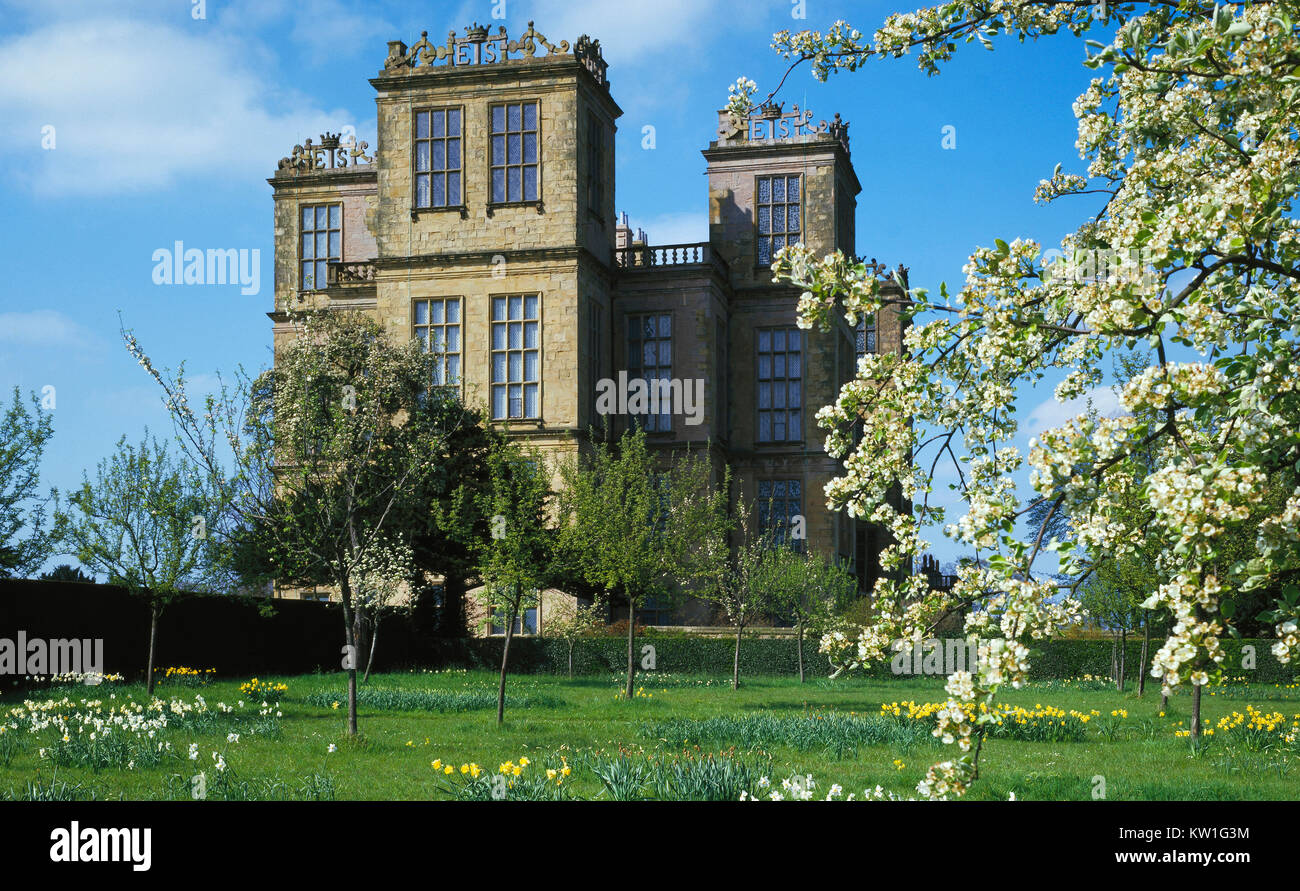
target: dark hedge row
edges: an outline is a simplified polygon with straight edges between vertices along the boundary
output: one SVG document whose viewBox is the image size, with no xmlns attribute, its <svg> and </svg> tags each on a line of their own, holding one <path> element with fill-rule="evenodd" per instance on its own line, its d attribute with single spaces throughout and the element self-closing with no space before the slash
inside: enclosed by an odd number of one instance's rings
<svg viewBox="0 0 1300 891">
<path fill-rule="evenodd" d="M 255 599 L 213 596 L 187 598 L 167 608 L 160 621 L 157 664 L 217 669 L 219 675 L 294 674 L 339 668 L 343 635 L 341 609 L 336 605 L 304 601 L 274 601 L 274 616 L 263 616 Z M 143 603 L 118 587 L 61 582 L 0 580 L 0 637 L 13 639 L 21 629 L 32 639 L 104 638 L 105 670 L 134 679 L 143 676 L 148 640 L 148 612 Z M 381 627 L 375 671 L 452 667 L 496 668 L 500 663 L 501 639 L 448 639 L 422 634 L 408 622 L 389 620 Z M 731 675 L 733 639 L 656 634 L 638 640 L 637 664 L 645 657 L 640 648 L 653 645 L 656 670 L 678 674 Z M 1110 674 L 1111 644 L 1108 640 L 1063 640 L 1041 644 L 1031 662 L 1033 678 L 1044 679 Z M 1278 665 L 1267 641 L 1227 641 L 1227 672 L 1260 683 L 1291 682 L 1300 668 Z M 741 674 L 794 675 L 797 671 L 796 643 L 792 638 L 768 639 L 745 639 L 741 651 Z M 567 673 L 568 645 L 556 639 L 518 638 L 512 643 L 511 669 L 521 673 Z M 575 674 L 621 673 L 626 663 L 626 639 L 613 636 L 582 639 L 574 650 Z M 831 670 L 812 639 L 804 642 L 806 672 L 811 679 L 824 676 Z M 1136 676 L 1141 641 L 1129 641 L 1128 675 Z M 1241 669 L 1241 646 L 1255 645 L 1256 668 Z M 876 677 L 892 676 L 888 663 L 869 670 Z"/>
</svg>

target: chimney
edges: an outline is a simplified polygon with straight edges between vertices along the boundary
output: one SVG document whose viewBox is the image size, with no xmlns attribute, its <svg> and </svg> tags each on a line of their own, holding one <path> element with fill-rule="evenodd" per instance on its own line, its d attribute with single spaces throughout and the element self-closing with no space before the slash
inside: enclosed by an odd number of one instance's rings
<svg viewBox="0 0 1300 891">
<path fill-rule="evenodd" d="M 616 249 L 625 249 L 630 247 L 632 239 L 632 232 L 629 225 L 628 214 L 624 212 L 619 215 L 616 225 Z"/>
</svg>

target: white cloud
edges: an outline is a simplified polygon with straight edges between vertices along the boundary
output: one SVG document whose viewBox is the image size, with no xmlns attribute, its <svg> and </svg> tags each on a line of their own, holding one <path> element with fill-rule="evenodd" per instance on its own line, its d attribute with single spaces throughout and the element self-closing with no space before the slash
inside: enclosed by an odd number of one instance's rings
<svg viewBox="0 0 1300 891">
<path fill-rule="evenodd" d="M 24 312 L 0 312 L 0 341 L 22 347 L 75 347 L 81 350 L 102 347 L 102 343 L 95 334 L 66 315 L 53 310 L 35 310 Z"/>
<path fill-rule="evenodd" d="M 1037 436 L 1045 430 L 1057 427 L 1069 420 L 1088 411 L 1089 405 L 1102 417 L 1117 417 L 1126 414 L 1113 390 L 1109 387 L 1096 387 L 1080 396 L 1063 403 L 1054 398 L 1049 398 L 1038 405 L 1031 411 L 1024 425 L 1024 431 L 1027 436 Z"/>
<path fill-rule="evenodd" d="M 6 122 L 0 141 L 11 162 L 10 173 L 42 194 L 108 194 L 166 187 L 185 175 L 240 178 L 273 174 L 276 161 L 307 136 L 354 122 L 346 111 L 325 112 L 298 93 L 279 89 L 277 78 L 252 70 L 250 60 L 267 58 L 260 47 L 200 23 L 195 27 L 102 17 L 68 19 L 40 24 L 30 31 L 0 41 L 0 115 Z M 54 127 L 55 149 L 42 149 L 43 127 Z"/>
<path fill-rule="evenodd" d="M 526 22 L 532 20 L 536 29 L 555 45 L 566 39 L 571 45 L 583 33 L 600 41 L 603 54 L 611 66 L 631 66 L 663 56 L 680 54 L 685 47 L 699 46 L 716 40 L 718 20 L 726 20 L 729 33 L 762 20 L 768 13 L 760 4 L 739 4 L 713 0 L 654 0 L 650 2 L 612 2 L 608 0 L 510 0 L 505 5 L 509 18 L 510 37 L 514 38 L 526 28 Z M 474 19 L 495 28 L 502 22 L 484 18 L 485 7 L 490 11 L 491 5 L 480 2 L 466 2 L 451 16 L 444 14 L 429 24 L 430 34 L 442 34 L 451 27 L 460 31 Z"/>
</svg>

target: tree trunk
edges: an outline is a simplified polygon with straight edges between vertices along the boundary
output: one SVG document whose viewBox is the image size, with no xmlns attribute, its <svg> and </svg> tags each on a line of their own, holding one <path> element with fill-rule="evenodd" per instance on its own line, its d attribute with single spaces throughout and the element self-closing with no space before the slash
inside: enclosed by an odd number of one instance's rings
<svg viewBox="0 0 1300 891">
<path fill-rule="evenodd" d="M 351 605 L 350 589 L 345 579 L 341 586 L 342 591 L 345 632 L 345 644 L 343 666 L 347 673 L 347 698 L 348 704 L 347 735 L 354 738 L 358 733 L 357 721 L 357 694 L 356 643 L 357 637 L 356 618 Z"/>
<path fill-rule="evenodd" d="M 1119 655 L 1118 691 L 1122 694 L 1125 690 L 1126 678 L 1126 659 L 1127 627 L 1121 629 Z"/>
<path fill-rule="evenodd" d="M 737 690 L 739 685 L 738 683 L 739 671 L 739 656 L 744 624 L 738 622 L 733 657 L 733 690 Z"/>
<path fill-rule="evenodd" d="M 568 675 L 569 679 L 573 679 L 573 657 L 575 642 L 571 639 L 568 646 Z"/>
<path fill-rule="evenodd" d="M 1160 708 L 1159 710 L 1162 715 L 1167 709 L 1168 695 L 1164 690 L 1162 684 L 1162 690 Z"/>
<path fill-rule="evenodd" d="M 497 722 L 498 726 L 503 724 L 505 700 L 506 679 L 509 651 L 513 633 L 513 624 L 515 615 L 512 611 L 507 618 L 499 681 L 497 711 Z"/>
<path fill-rule="evenodd" d="M 1149 615 L 1144 615 L 1143 622 L 1143 639 L 1140 658 L 1138 694 L 1140 698 L 1144 695 L 1148 668 L 1147 664 L 1150 638 Z"/>
<path fill-rule="evenodd" d="M 1117 634 L 1112 631 L 1111 673 L 1112 677 L 1112 681 L 1118 685 L 1119 672 L 1118 667 Z"/>
<path fill-rule="evenodd" d="M 1202 685 L 1197 684 L 1193 684 L 1192 699 L 1192 705 L 1190 726 L 1191 738 L 1194 743 L 1199 743 L 1201 735 L 1201 707 Z"/>
<path fill-rule="evenodd" d="M 803 655 L 803 635 L 804 633 L 802 616 L 797 620 L 797 651 L 799 680 L 801 684 L 805 682 L 805 673 Z"/>
<path fill-rule="evenodd" d="M 628 700 L 632 700 L 634 693 L 635 667 L 634 655 L 635 637 L 635 623 L 634 600 L 629 593 L 628 598 L 628 622 L 627 675 L 625 695 Z"/>
<path fill-rule="evenodd" d="M 151 605 L 150 612 L 150 631 L 146 673 L 147 695 L 152 696 L 155 688 L 154 668 L 157 625 L 160 611 L 157 606 Z"/>
<path fill-rule="evenodd" d="M 370 625 L 370 644 L 367 665 L 362 679 L 362 683 L 367 683 L 370 676 L 377 642 L 377 638 L 380 620 L 380 615 L 377 611 L 373 616 Z"/>
</svg>

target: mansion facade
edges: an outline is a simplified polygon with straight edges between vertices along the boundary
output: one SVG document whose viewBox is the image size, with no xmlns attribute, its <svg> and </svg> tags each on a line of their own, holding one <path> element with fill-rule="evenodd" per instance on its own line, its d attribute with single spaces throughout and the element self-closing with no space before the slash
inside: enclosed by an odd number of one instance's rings
<svg viewBox="0 0 1300 891">
<path fill-rule="evenodd" d="M 708 240 L 690 244 L 655 244 L 616 212 L 615 137 L 622 112 L 611 90 L 599 42 L 585 36 L 553 45 L 530 25 L 517 40 L 477 24 L 435 46 L 425 33 L 413 46 L 392 40 L 383 67 L 370 81 L 377 94 L 377 146 L 328 134 L 293 149 L 271 179 L 275 212 L 275 346 L 294 335 L 285 308 L 329 307 L 370 312 L 397 338 L 418 338 L 441 356 L 434 384 L 460 386 L 468 403 L 486 405 L 491 420 L 545 455 L 578 452 L 609 416 L 608 385 L 640 380 L 670 382 L 674 398 L 653 411 L 612 416 L 614 434 L 637 422 L 658 451 L 711 445 L 719 474 L 729 464 L 737 493 L 758 506 L 763 524 L 803 517 L 809 547 L 851 563 L 864 591 L 874 584 L 884 533 L 826 508 L 823 487 L 841 468 L 824 450 L 815 411 L 834 400 L 865 351 L 901 349 L 901 320 L 885 313 L 853 330 L 842 320 L 830 333 L 796 327 L 798 288 L 771 282 L 770 257 L 787 243 L 802 242 L 818 253 L 856 254 L 855 220 L 860 186 L 850 155 L 847 122 L 813 122 L 811 113 L 767 105 L 745 120 L 720 111 L 718 131 L 703 150 L 709 211 Z M 689 603 L 674 610 L 648 609 L 639 619 L 649 625 L 710 624 L 704 604 Z M 563 609 L 566 595 L 548 591 L 539 614 L 523 618 L 522 632 L 544 630 L 548 609 Z"/>
</svg>

